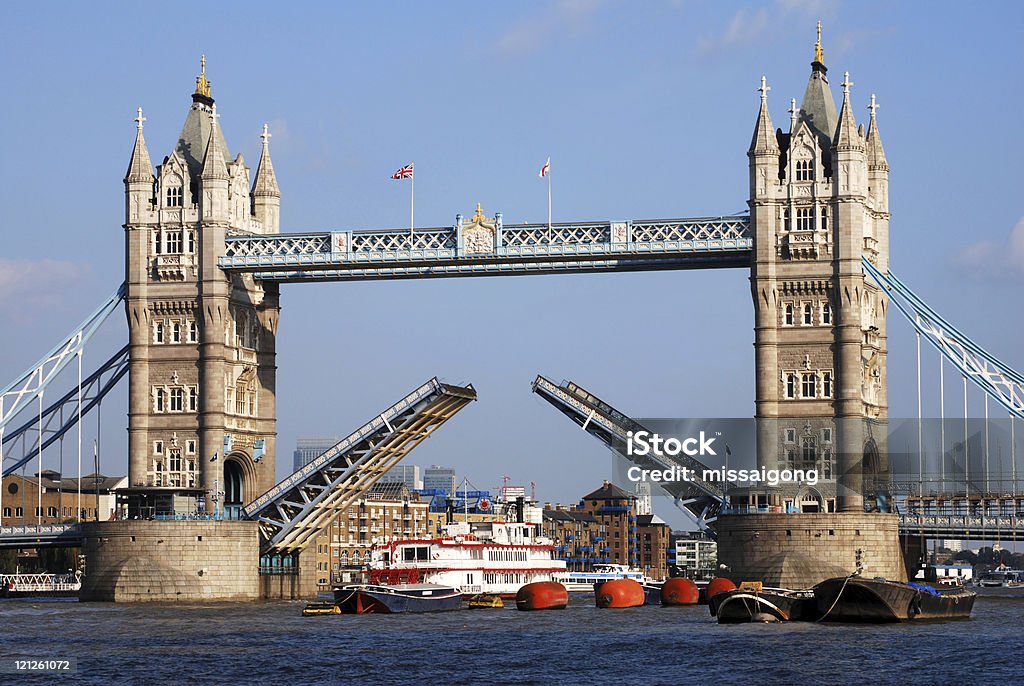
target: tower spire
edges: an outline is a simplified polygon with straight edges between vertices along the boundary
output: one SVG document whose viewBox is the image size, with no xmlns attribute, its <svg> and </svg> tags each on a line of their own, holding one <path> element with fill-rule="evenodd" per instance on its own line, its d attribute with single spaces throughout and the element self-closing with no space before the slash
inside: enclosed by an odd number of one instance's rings
<svg viewBox="0 0 1024 686">
<path fill-rule="evenodd" d="M 877 126 L 876 115 L 876 111 L 879 106 L 876 101 L 876 95 L 872 94 L 868 108 L 870 111 L 870 118 L 866 141 L 868 153 L 868 161 L 869 169 L 881 169 L 887 171 L 888 166 L 884 151 Z"/>
<path fill-rule="evenodd" d="M 201 175 L 202 179 L 229 179 L 227 168 L 223 152 L 221 148 L 218 122 L 219 114 L 214 103 L 210 115 L 210 134 L 203 161 Z"/>
<path fill-rule="evenodd" d="M 824 68 L 823 49 L 821 43 L 821 21 L 818 19 L 817 26 L 817 38 L 815 47 L 814 62 L 811 64 L 817 64 Z"/>
<path fill-rule="evenodd" d="M 754 133 L 749 150 L 749 154 L 755 154 L 773 152 L 778 152 L 778 145 L 767 103 L 767 94 L 772 88 L 767 85 L 766 77 L 762 74 L 760 87 L 756 90 L 760 91 L 760 107 Z"/>
<path fill-rule="evenodd" d="M 834 144 L 837 149 L 846 148 L 863 149 L 862 140 L 858 132 L 850 103 L 849 94 L 850 87 L 855 84 L 849 80 L 849 72 L 845 72 L 842 84 L 844 95 L 837 128 L 835 133 Z"/>
<path fill-rule="evenodd" d="M 138 107 L 136 121 L 137 131 L 136 139 L 125 181 L 126 183 L 139 182 L 151 183 L 154 177 L 152 165 L 143 133 L 143 124 L 146 120 L 142 113 L 142 108 Z"/>
<path fill-rule="evenodd" d="M 269 131 L 269 126 L 265 122 L 261 136 L 262 142 L 262 149 L 252 190 L 253 197 L 280 197 L 280 192 L 270 154 L 268 142 L 272 135 Z"/>
</svg>

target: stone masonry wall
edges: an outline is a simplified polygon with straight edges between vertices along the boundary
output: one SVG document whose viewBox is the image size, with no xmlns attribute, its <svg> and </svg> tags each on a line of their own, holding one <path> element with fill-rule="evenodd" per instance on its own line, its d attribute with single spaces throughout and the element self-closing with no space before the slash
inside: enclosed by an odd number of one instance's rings
<svg viewBox="0 0 1024 686">
<path fill-rule="evenodd" d="M 146 601 L 196 601 L 255 600 L 259 598 L 259 545 L 257 523 L 245 521 L 133 521 L 91 522 L 83 525 L 83 552 L 86 558 L 86 572 L 81 593 L 81 600 L 123 602 Z"/>
<path fill-rule="evenodd" d="M 878 576 L 897 581 L 907 581 L 907 576 L 898 534 L 898 515 L 876 513 L 808 513 L 804 514 L 774 514 L 728 515 L 719 517 L 715 524 L 718 540 L 718 558 L 720 564 L 728 567 L 720 572 L 737 583 L 744 581 L 761 581 L 769 586 L 796 589 L 811 587 L 827 578 L 847 575 L 855 572 L 859 549 L 863 576 L 871 578 Z"/>
</svg>

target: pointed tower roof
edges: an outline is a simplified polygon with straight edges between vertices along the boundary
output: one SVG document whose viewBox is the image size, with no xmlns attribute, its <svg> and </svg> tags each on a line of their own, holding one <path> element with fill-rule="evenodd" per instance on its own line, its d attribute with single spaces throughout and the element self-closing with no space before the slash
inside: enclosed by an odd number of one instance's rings
<svg viewBox="0 0 1024 686">
<path fill-rule="evenodd" d="M 196 89 L 192 96 L 192 103 L 175 149 L 187 163 L 190 175 L 195 179 L 200 176 L 211 130 L 210 115 L 214 106 L 214 100 L 211 95 L 211 82 L 206 78 L 205 69 L 206 63 L 204 54 L 201 61 L 201 74 L 196 77 Z M 228 146 L 221 130 L 217 127 L 220 148 L 225 159 L 231 158 Z"/>
<path fill-rule="evenodd" d="M 215 103 L 209 116 L 210 122 L 210 133 L 203 160 L 201 174 L 202 179 L 229 179 L 224 152 L 220 143 L 221 137 L 217 122 L 218 116 Z"/>
<path fill-rule="evenodd" d="M 137 134 L 128 170 L 124 182 L 151 182 L 154 178 L 153 168 L 143 134 L 143 123 L 146 119 L 142 114 L 142 109 L 140 106 L 135 120 L 137 124 Z"/>
<path fill-rule="evenodd" d="M 821 44 L 821 24 L 819 20 L 818 25 L 818 37 L 815 47 L 814 59 L 811 64 L 812 70 L 800 109 L 801 117 L 819 137 L 823 144 L 822 148 L 827 149 L 835 129 L 838 119 L 834 99 L 831 93 L 827 76 L 827 68 L 823 61 L 823 50 Z"/>
<path fill-rule="evenodd" d="M 875 94 L 872 94 L 868 107 L 870 111 L 870 119 L 866 142 L 868 154 L 868 162 L 869 168 L 889 170 L 881 140 L 877 127 L 876 116 L 876 109 L 880 106 L 876 103 Z"/>
<path fill-rule="evenodd" d="M 262 150 L 252 189 L 252 196 L 263 196 L 280 197 L 280 192 L 270 155 L 268 141 L 271 136 L 268 125 L 264 124 L 261 136 L 262 142 Z"/>
<path fill-rule="evenodd" d="M 842 106 L 834 138 L 834 146 L 838 149 L 852 149 L 856 148 L 863 149 L 863 140 L 857 128 L 849 98 L 849 90 L 853 83 L 849 81 L 849 73 L 845 71 L 842 85 L 844 93 Z"/>
<path fill-rule="evenodd" d="M 757 89 L 761 94 L 760 108 L 754 133 L 748 153 L 756 153 L 779 152 L 778 143 L 768 108 L 767 101 L 767 92 L 772 89 L 766 84 L 766 76 L 761 76 L 761 87 Z"/>
</svg>

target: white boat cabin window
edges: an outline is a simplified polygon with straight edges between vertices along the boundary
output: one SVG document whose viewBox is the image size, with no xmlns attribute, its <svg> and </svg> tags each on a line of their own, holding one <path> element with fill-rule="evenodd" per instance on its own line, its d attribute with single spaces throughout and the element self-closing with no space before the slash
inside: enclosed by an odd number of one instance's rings
<svg viewBox="0 0 1024 686">
<path fill-rule="evenodd" d="M 429 546 L 409 546 L 403 548 L 403 561 L 407 562 L 418 561 L 429 561 Z"/>
</svg>

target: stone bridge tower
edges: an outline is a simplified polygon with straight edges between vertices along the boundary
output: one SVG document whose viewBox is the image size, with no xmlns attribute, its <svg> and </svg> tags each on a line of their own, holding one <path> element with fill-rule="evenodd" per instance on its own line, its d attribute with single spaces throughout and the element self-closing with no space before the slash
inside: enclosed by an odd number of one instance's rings
<svg viewBox="0 0 1024 686">
<path fill-rule="evenodd" d="M 887 416 L 886 343 L 886 296 L 862 271 L 863 255 L 885 271 L 888 267 L 888 168 L 877 126 L 873 95 L 867 132 L 855 123 L 848 75 L 844 76 L 842 102 L 837 115 L 820 41 L 820 22 L 810 78 L 800 108 L 792 100 L 788 133 L 773 127 L 767 100 L 768 87 L 762 77 L 760 110 L 749 152 L 751 224 L 754 238 L 751 284 L 755 313 L 756 394 L 759 463 L 771 468 L 817 468 L 827 482 L 818 487 L 780 495 L 788 502 L 770 503 L 811 511 L 864 511 L 862 471 L 881 473 L 886 469 L 884 422 Z"/>
<path fill-rule="evenodd" d="M 144 117 L 139 109 L 135 144 L 125 181 L 126 309 L 130 335 L 129 431 L 129 501 L 142 514 L 171 509 L 196 509 L 221 510 L 231 519 L 240 507 L 272 486 L 275 479 L 276 425 L 275 388 L 275 341 L 279 315 L 279 286 L 254 282 L 250 276 L 228 275 L 217 266 L 228 233 L 278 233 L 280 194 L 269 153 L 269 134 L 264 125 L 262 153 L 252 185 L 243 155 L 231 159 L 205 72 L 205 58 L 178 143 L 154 172 L 143 134 Z"/>
</svg>

